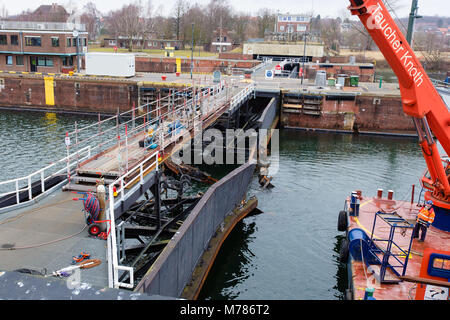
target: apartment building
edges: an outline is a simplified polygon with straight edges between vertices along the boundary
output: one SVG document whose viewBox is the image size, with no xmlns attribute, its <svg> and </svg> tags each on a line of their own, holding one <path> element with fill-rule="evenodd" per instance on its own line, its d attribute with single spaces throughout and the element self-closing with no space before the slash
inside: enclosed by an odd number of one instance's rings
<svg viewBox="0 0 450 320">
<path fill-rule="evenodd" d="M 5 71 L 17 71 L 32 72 L 55 73 L 67 72 L 75 69 L 77 65 L 77 59 L 82 57 L 87 50 L 87 42 L 88 34 L 83 24 L 66 23 L 44 22 L 6 21 L 0 21 L 0 70 Z"/>
</svg>

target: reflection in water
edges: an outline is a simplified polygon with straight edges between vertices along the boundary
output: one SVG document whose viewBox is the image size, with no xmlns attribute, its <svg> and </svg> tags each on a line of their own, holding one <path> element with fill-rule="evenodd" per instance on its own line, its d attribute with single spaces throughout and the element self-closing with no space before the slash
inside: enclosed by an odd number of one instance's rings
<svg viewBox="0 0 450 320">
<path fill-rule="evenodd" d="M 337 231 L 337 217 L 344 204 L 344 199 L 354 190 L 363 190 L 363 195 L 375 195 L 378 188 L 395 190 L 394 197 L 399 200 L 409 200 L 411 184 L 416 184 L 426 166 L 416 140 L 358 135 L 322 134 L 283 130 L 280 135 L 279 169 L 273 176 L 274 189 L 262 190 L 255 176 L 250 185 L 248 195 L 256 195 L 263 214 L 246 218 L 238 224 L 224 243 L 200 295 L 202 299 L 342 299 L 346 285 L 346 268 L 338 262 L 338 249 L 342 234 Z M 75 120 L 79 126 L 97 122 L 97 117 L 27 112 L 0 111 L 0 128 L 1 154 L 0 181 L 26 175 L 56 160 L 64 157 L 66 152 L 64 142 L 65 132 L 74 130 Z M 216 178 L 224 177 L 234 166 L 203 166 L 202 169 Z M 196 185 L 193 192 L 204 191 L 206 186 Z M 421 188 L 416 188 L 416 200 Z M 94 132 L 98 129 L 93 125 Z"/>
<path fill-rule="evenodd" d="M 257 267 L 253 263 L 255 256 L 249 248 L 249 243 L 255 240 L 252 235 L 255 231 L 256 223 L 252 222 L 248 223 L 246 220 L 253 219 L 249 217 L 238 223 L 229 235 L 226 240 L 227 245 L 222 246 L 220 253 L 216 259 L 202 290 L 199 296 L 199 300 L 211 299 L 214 300 L 228 300 L 238 298 L 241 292 L 236 292 L 235 288 L 246 280 Z M 214 292 L 214 295 L 208 295 L 209 292 Z"/>
<path fill-rule="evenodd" d="M 61 114 L 57 114 L 49 112 L 19 111 L 0 110 L 0 127 L 1 155 L 2 165 L 0 168 L 0 181 L 25 176 L 55 161 L 65 157 L 66 153 L 64 141 L 66 131 L 73 131 L 75 122 L 82 126 L 88 125 L 97 121 L 97 116 L 88 116 Z"/>
<path fill-rule="evenodd" d="M 363 190 L 363 195 L 375 195 L 378 188 L 395 190 L 395 199 L 409 198 L 412 183 L 417 185 L 425 164 L 415 139 L 316 133 L 284 130 L 280 134 L 279 168 L 273 179 L 274 189 L 262 191 L 255 176 L 250 186 L 249 194 L 258 197 L 258 207 L 265 213 L 245 219 L 232 233 L 233 237 L 225 241 L 200 296 L 203 299 L 277 299 L 292 300 L 343 299 L 348 279 L 346 265 L 339 263 L 340 240 L 344 234 L 337 231 L 338 212 L 343 208 L 345 198 L 354 190 Z M 213 175 L 213 170 L 206 170 Z M 417 196 L 420 191 L 416 188 Z M 251 235 L 246 235 L 251 230 Z"/>
<path fill-rule="evenodd" d="M 332 287 L 335 291 L 334 296 L 338 299 L 343 300 L 345 297 L 345 291 L 348 287 L 349 280 L 348 275 L 348 269 L 346 263 L 340 263 L 339 258 L 339 254 L 342 241 L 345 237 L 345 235 L 336 235 L 335 240 L 336 238 L 335 244 L 333 249 L 334 253 L 333 255 L 334 259 L 334 262 L 336 266 L 336 284 Z"/>
</svg>

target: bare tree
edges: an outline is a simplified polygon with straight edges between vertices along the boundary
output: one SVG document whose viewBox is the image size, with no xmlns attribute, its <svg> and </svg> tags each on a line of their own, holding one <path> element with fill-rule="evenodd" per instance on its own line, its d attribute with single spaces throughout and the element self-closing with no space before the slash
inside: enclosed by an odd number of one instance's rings
<svg viewBox="0 0 450 320">
<path fill-rule="evenodd" d="M 175 6 L 173 10 L 173 14 L 174 20 L 176 39 L 180 41 L 180 35 L 182 28 L 183 30 L 184 17 L 186 13 L 189 9 L 189 3 L 185 0 L 177 0 Z"/>
<path fill-rule="evenodd" d="M 267 8 L 265 8 L 259 10 L 257 16 L 258 33 L 258 37 L 263 38 L 264 38 L 266 30 L 267 31 L 273 31 L 276 20 L 276 14 L 271 10 Z"/>
<path fill-rule="evenodd" d="M 90 41 L 91 40 L 96 40 L 98 35 L 100 31 L 100 21 L 101 15 L 100 11 L 96 8 L 96 5 L 92 2 L 88 2 L 83 8 L 83 13 L 80 18 L 81 22 L 82 23 L 86 25 L 86 29 L 89 34 Z"/>
</svg>

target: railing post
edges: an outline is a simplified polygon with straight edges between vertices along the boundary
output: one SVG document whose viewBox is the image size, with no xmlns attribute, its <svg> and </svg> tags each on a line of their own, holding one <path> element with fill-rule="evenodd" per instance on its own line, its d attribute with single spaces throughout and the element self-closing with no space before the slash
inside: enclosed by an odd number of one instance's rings
<svg viewBox="0 0 450 320">
<path fill-rule="evenodd" d="M 110 227 L 111 231 L 108 238 L 107 245 L 108 272 L 108 284 L 110 288 L 114 288 L 115 278 L 115 269 L 114 256 L 113 251 L 114 253 L 114 248 L 113 241 L 115 241 L 113 225 L 114 219 L 114 204 L 113 185 L 109 185 L 109 205 L 108 216 L 107 218 L 110 222 Z"/>
<path fill-rule="evenodd" d="M 41 192 L 44 193 L 45 191 L 45 184 L 44 171 L 41 171 Z"/>
<path fill-rule="evenodd" d="M 31 176 L 28 176 L 28 190 L 29 200 L 32 200 L 32 191 L 31 180 Z"/>
<path fill-rule="evenodd" d="M 75 120 L 75 138 L 76 154 L 76 162 L 77 164 L 76 166 L 78 169 L 79 165 L 79 157 L 78 153 L 79 149 L 78 142 L 78 134 L 77 123 Z"/>
<path fill-rule="evenodd" d="M 15 181 L 16 191 L 16 199 L 18 205 L 20 203 L 19 188 L 19 180 L 17 180 Z"/>
</svg>

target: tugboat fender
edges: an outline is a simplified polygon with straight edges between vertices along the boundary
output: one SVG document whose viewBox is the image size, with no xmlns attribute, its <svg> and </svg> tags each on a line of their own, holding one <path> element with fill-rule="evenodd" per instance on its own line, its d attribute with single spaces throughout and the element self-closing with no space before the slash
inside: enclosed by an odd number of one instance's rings
<svg viewBox="0 0 450 320">
<path fill-rule="evenodd" d="M 340 211 L 338 217 L 338 231 L 346 231 L 348 227 L 348 223 L 347 212 L 343 210 L 344 211 Z"/>
</svg>

